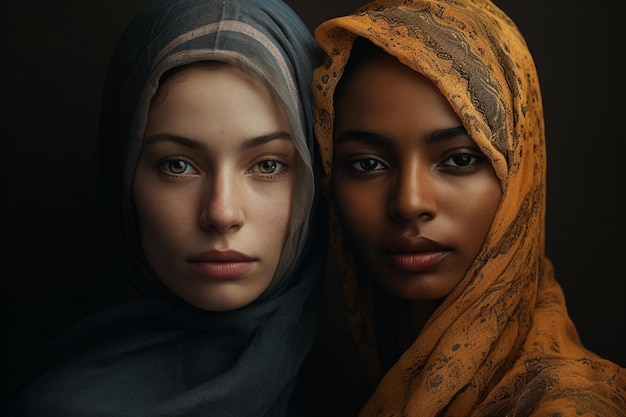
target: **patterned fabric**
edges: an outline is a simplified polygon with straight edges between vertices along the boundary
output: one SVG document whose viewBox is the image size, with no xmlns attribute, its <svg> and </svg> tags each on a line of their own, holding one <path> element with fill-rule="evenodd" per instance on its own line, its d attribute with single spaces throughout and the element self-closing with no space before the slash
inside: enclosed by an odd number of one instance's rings
<svg viewBox="0 0 626 417">
<path fill-rule="evenodd" d="M 11 416 L 79 417 L 270 416 L 295 415 L 288 407 L 300 366 L 311 346 L 327 247 L 326 212 L 317 188 L 322 169 L 313 137 L 313 99 L 310 86 L 312 71 L 320 62 L 313 36 L 296 14 L 282 0 L 149 0 L 123 33 L 112 56 L 102 101 L 98 149 L 102 207 L 107 211 L 115 241 L 135 273 L 135 299 L 95 314 L 77 323 L 37 357 L 19 382 L 19 393 L 9 396 Z M 142 253 L 131 196 L 131 182 L 143 140 L 149 105 L 166 70 L 203 60 L 227 61 L 266 84 L 280 104 L 290 125 L 293 141 L 300 156 L 288 239 L 270 288 L 251 304 L 235 310 L 214 312 L 198 309 L 177 298 L 155 276 Z"/>
<path fill-rule="evenodd" d="M 556 280 L 551 262 L 544 255 L 546 179 L 546 154 L 541 94 L 533 59 L 520 32 L 510 18 L 488 0 L 381 0 L 368 4 L 350 15 L 323 22 L 314 34 L 326 57 L 314 74 L 313 88 L 318 107 L 315 127 L 325 169 L 324 186 L 332 206 L 331 188 L 333 141 L 333 94 L 357 35 L 368 39 L 432 81 L 444 95 L 477 145 L 492 163 L 503 190 L 502 199 L 484 246 L 462 281 L 434 312 L 412 345 L 389 370 L 379 364 L 370 286 L 354 277 L 350 254 L 331 206 L 331 232 L 340 267 L 342 293 L 349 329 L 359 350 L 362 367 L 375 389 L 359 415 L 364 416 L 626 416 L 626 369 L 585 349 L 567 312 L 563 291 Z"/>
</svg>

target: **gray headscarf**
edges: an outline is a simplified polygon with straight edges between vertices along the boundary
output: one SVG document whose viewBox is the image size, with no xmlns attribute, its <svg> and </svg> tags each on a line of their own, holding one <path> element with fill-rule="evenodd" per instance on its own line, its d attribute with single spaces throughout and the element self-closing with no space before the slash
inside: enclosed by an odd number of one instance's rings
<svg viewBox="0 0 626 417">
<path fill-rule="evenodd" d="M 102 100 L 98 149 L 98 170 L 101 201 L 115 242 L 134 271 L 137 298 L 93 315 L 78 323 L 39 355 L 24 375 L 22 388 L 11 407 L 14 416 L 285 416 L 300 366 L 309 350 L 315 325 L 319 285 L 323 271 L 326 240 L 325 209 L 319 207 L 317 181 L 320 164 L 313 136 L 313 103 L 310 84 L 313 69 L 319 62 L 312 35 L 294 12 L 280 0 L 149 0 L 131 22 L 118 43 L 111 60 Z M 149 105 L 164 72 L 180 66 L 206 60 L 226 61 L 266 84 L 278 99 L 290 123 L 293 140 L 301 158 L 289 236 L 270 290 L 248 306 L 233 311 L 211 312 L 198 309 L 177 298 L 153 274 L 141 250 L 131 192 L 133 174 L 141 148 Z"/>
<path fill-rule="evenodd" d="M 122 245 L 125 254 L 134 267 L 142 272 L 135 288 L 142 295 L 158 290 L 166 291 L 154 276 L 142 253 L 131 195 L 131 182 L 142 144 L 150 101 L 158 89 L 160 80 L 164 73 L 176 67 L 204 60 L 216 60 L 231 63 L 267 85 L 281 104 L 290 124 L 294 142 L 303 163 L 299 164 L 297 195 L 292 212 L 291 231 L 283 256 L 276 273 L 277 279 L 293 268 L 293 262 L 302 249 L 307 233 L 307 223 L 314 193 L 314 182 L 312 169 L 313 129 L 313 100 L 310 86 L 313 68 L 318 60 L 312 36 L 296 14 L 283 1 L 217 1 L 179 0 L 175 1 L 149 1 L 130 24 L 114 52 L 111 62 L 101 110 L 99 152 L 99 179 L 102 201 L 109 219 L 116 243 Z"/>
</svg>

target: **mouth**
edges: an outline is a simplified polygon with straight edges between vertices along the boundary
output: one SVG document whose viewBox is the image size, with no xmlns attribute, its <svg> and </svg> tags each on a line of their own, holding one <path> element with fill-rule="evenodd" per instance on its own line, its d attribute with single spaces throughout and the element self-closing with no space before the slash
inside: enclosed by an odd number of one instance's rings
<svg viewBox="0 0 626 417">
<path fill-rule="evenodd" d="M 206 276 L 212 278 L 223 279 L 234 278 L 242 275 L 251 269 L 256 260 L 252 257 L 232 250 L 220 251 L 216 250 L 212 250 L 201 254 L 190 257 L 188 260 L 194 269 Z"/>
<path fill-rule="evenodd" d="M 430 251 L 428 252 L 402 253 L 385 253 L 384 256 L 388 263 L 397 269 L 407 272 L 417 273 L 418 272 L 424 272 L 436 266 L 449 252 L 445 251 Z"/>
<path fill-rule="evenodd" d="M 424 272 L 434 267 L 444 258 L 450 253 L 450 249 L 436 242 L 424 237 L 403 237 L 389 242 L 381 248 L 383 256 L 391 266 L 402 271 L 414 273 L 419 272 Z"/>
</svg>

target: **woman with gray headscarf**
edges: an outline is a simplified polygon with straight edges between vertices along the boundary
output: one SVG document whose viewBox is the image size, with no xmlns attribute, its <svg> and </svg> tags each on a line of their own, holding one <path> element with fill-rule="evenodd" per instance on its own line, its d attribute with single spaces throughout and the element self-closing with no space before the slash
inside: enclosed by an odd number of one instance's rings
<svg viewBox="0 0 626 417">
<path fill-rule="evenodd" d="M 318 58 L 311 33 L 293 11 L 281 0 L 151 0 L 137 13 L 118 42 L 110 64 L 102 101 L 98 150 L 98 190 L 114 241 L 133 273 L 130 300 L 89 317 L 75 325 L 39 355 L 25 373 L 11 407 L 12 416 L 252 416 L 286 416 L 298 371 L 312 341 L 326 242 L 325 210 L 319 207 L 317 188 L 319 161 L 312 134 L 313 112 L 310 79 Z"/>
</svg>

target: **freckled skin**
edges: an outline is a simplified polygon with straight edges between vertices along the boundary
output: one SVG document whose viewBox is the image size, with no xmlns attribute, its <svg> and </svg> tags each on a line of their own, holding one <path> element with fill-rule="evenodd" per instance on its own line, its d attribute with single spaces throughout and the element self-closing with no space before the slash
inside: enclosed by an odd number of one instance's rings
<svg viewBox="0 0 626 417">
<path fill-rule="evenodd" d="M 491 165 L 473 141 L 464 131 L 447 140 L 429 140 L 439 131 L 462 127 L 462 123 L 444 97 L 429 80 L 389 56 L 361 65 L 351 76 L 336 97 L 335 144 L 332 184 L 340 216 L 355 257 L 358 274 L 378 280 L 391 294 L 405 300 L 432 300 L 445 297 L 458 285 L 482 247 L 502 196 L 500 184 Z M 383 248 L 400 238 L 414 238 L 420 236 L 436 242 L 441 248 L 442 258 L 431 267 L 419 272 L 409 271 L 391 263 Z M 350 131 L 366 132 L 384 138 L 384 143 L 374 143 L 352 138 Z"/>
<path fill-rule="evenodd" d="M 133 195 L 139 218 L 141 240 L 146 257 L 160 279 L 179 296 L 195 306 L 209 310 L 231 310 L 250 303 L 266 290 L 272 280 L 289 231 L 289 221 L 296 177 L 297 152 L 291 140 L 277 139 L 247 148 L 241 148 L 246 141 L 264 135 L 290 131 L 286 117 L 267 88 L 231 65 L 218 68 L 189 67 L 167 79 L 163 87 L 166 94 L 160 94 L 150 108 L 142 153 L 134 176 Z M 190 258 L 211 250 L 234 250 L 254 260 L 242 275 L 216 278 L 194 268 Z M 149 140 L 160 135 L 181 137 L 194 142 L 194 147 L 172 140 Z"/>
</svg>

